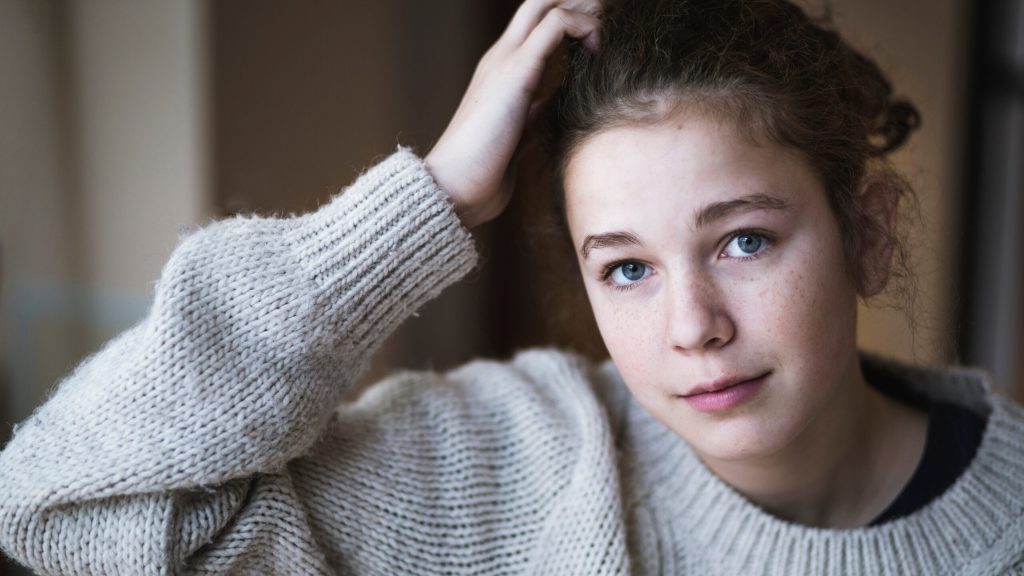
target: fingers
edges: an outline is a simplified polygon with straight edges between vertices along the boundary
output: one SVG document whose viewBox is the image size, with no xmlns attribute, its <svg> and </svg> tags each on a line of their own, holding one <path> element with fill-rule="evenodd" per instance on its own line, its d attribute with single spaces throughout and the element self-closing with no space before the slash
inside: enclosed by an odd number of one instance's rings
<svg viewBox="0 0 1024 576">
<path fill-rule="evenodd" d="M 601 2 L 597 0 L 524 0 L 499 42 L 504 42 L 514 46 L 519 46 L 526 42 L 532 33 L 553 9 L 560 8 L 565 10 L 598 16 L 601 10 Z"/>
<path fill-rule="evenodd" d="M 558 70 L 548 66 L 549 57 L 557 50 L 567 36 L 580 39 L 590 47 L 596 50 L 601 0 L 525 0 L 502 38 L 483 55 L 460 104 L 447 128 L 425 159 L 428 168 L 440 186 L 447 191 L 467 227 L 489 220 L 502 211 L 511 194 L 510 179 L 515 176 L 508 166 L 525 147 L 521 142 L 526 124 L 543 109 L 540 105 L 531 107 L 535 98 L 542 99 L 544 94 L 538 94 L 546 71 Z"/>
<path fill-rule="evenodd" d="M 523 44 L 524 58 L 530 61 L 542 61 L 557 48 L 565 36 L 581 39 L 590 50 L 597 50 L 600 21 L 597 17 L 586 13 L 574 11 L 562 8 L 553 8 L 547 12 L 541 21 L 533 30 Z"/>
</svg>

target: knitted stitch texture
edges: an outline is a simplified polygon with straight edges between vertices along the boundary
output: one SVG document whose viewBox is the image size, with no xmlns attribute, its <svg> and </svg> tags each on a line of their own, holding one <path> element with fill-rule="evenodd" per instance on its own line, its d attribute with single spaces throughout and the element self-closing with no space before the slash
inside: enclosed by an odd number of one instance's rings
<svg viewBox="0 0 1024 576">
<path fill-rule="evenodd" d="M 241 217 L 224 220 L 184 237 L 162 272 L 147 318 L 84 361 L 22 425 L 0 455 L 0 547 L 41 574 L 581 574 L 1024 574 L 1024 412 L 990 391 L 980 372 L 912 367 L 870 358 L 927 394 L 958 402 L 988 417 L 984 440 L 970 468 L 949 491 L 920 512 L 881 526 L 841 532 L 787 524 L 760 511 L 711 474 L 682 442 L 635 403 L 611 362 L 596 365 L 564 352 L 533 349 L 505 362 L 477 361 L 447 373 L 403 372 L 376 384 L 353 403 L 340 403 L 381 341 L 424 302 L 472 270 L 478 258 L 472 240 L 417 156 L 401 148 L 312 215 L 279 219 Z"/>
</svg>

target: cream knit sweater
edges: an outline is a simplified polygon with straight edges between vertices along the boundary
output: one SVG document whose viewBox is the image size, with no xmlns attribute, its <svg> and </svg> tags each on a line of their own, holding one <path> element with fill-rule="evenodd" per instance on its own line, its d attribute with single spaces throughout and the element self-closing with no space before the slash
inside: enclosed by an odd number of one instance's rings
<svg viewBox="0 0 1024 576">
<path fill-rule="evenodd" d="M 976 371 L 923 369 L 883 362 L 927 394 L 961 403 L 989 418 L 984 438 L 971 467 L 945 495 L 908 517 L 874 528 L 840 531 L 805 528 L 768 516 L 714 477 L 679 440 L 635 403 L 610 362 L 595 366 L 567 353 L 545 350 L 524 352 L 508 362 L 477 361 L 446 374 L 404 372 L 374 386 L 353 404 L 338 404 L 380 342 L 419 306 L 475 267 L 475 245 L 416 156 L 403 148 L 365 174 L 350 189 L 313 214 L 287 219 L 232 218 L 184 237 L 162 273 L 148 317 L 81 364 L 17 431 L 0 456 L 0 543 L 8 554 L 44 574 L 580 574 L 1024 574 L 1024 414 L 1020 407 L 992 393 Z"/>
</svg>

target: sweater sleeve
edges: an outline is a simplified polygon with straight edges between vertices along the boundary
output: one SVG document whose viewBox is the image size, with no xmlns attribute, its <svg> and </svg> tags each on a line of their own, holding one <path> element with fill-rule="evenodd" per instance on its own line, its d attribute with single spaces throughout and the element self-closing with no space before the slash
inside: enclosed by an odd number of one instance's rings
<svg viewBox="0 0 1024 576">
<path fill-rule="evenodd" d="M 371 353 L 407 316 L 473 268 L 477 259 L 473 241 L 417 156 L 401 148 L 313 214 L 288 218 L 237 217 L 218 222 L 182 238 L 163 270 L 147 317 L 80 364 L 16 431 L 0 456 L 0 543 L 8 554 L 42 573 L 167 574 L 224 526 L 203 522 L 202 507 L 240 507 L 246 478 L 279 473 L 289 461 L 309 449 L 325 429 L 335 406 L 364 370 Z M 174 534 L 188 521 L 188 542 Z"/>
</svg>

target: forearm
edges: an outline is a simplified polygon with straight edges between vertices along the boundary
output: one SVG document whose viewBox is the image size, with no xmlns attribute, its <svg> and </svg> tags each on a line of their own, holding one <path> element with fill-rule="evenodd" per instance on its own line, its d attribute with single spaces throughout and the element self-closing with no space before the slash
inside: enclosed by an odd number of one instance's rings
<svg viewBox="0 0 1024 576">
<path fill-rule="evenodd" d="M 148 317 L 84 362 L 62 383 L 55 395 L 21 426 L 0 457 L 0 540 L 9 548 L 24 539 L 33 517 L 52 507 L 116 497 L 126 497 L 223 484 L 229 480 L 277 470 L 313 444 L 339 399 L 359 376 L 373 350 L 407 315 L 471 269 L 477 257 L 470 238 L 417 158 L 403 150 L 369 171 L 345 192 L 311 215 L 287 219 L 238 218 L 217 223 L 184 239 L 164 269 Z"/>
</svg>

